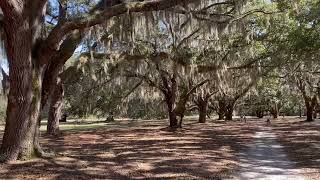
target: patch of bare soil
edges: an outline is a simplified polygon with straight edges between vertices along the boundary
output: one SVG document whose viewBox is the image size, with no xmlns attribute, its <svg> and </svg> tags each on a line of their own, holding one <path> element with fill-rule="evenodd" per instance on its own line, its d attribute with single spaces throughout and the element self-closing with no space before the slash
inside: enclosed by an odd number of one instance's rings
<svg viewBox="0 0 320 180">
<path fill-rule="evenodd" d="M 190 123 L 186 125 L 180 130 L 172 132 L 164 130 L 167 121 L 121 121 L 118 125 L 111 128 L 106 124 L 102 124 L 103 127 L 89 130 L 65 131 L 60 137 L 50 137 L 46 136 L 42 137 L 42 143 L 47 149 L 51 149 L 58 153 L 57 157 L 50 159 L 38 159 L 22 162 L 0 165 L 0 179 L 146 179 L 150 178 L 155 179 L 220 179 L 228 176 L 239 167 L 239 153 L 248 146 L 256 129 L 255 123 L 229 122 L 209 122 L 205 124 Z"/>
<path fill-rule="evenodd" d="M 289 158 L 290 159 L 295 162 L 297 167 L 303 169 L 305 173 L 304 175 L 308 177 L 308 179 L 320 179 L 320 124 L 319 120 L 310 123 L 308 122 L 304 122 L 303 119 L 296 118 L 294 119 L 280 119 L 276 121 L 273 125 L 273 129 L 278 135 L 280 143 L 283 145 L 286 152 Z"/>
</svg>

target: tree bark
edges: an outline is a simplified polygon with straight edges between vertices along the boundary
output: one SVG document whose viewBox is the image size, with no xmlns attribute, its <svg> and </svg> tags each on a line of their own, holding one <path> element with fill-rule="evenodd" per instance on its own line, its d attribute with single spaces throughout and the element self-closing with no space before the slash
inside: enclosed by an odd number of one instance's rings
<svg viewBox="0 0 320 180">
<path fill-rule="evenodd" d="M 226 120 L 232 120 L 233 118 L 233 109 L 228 109 L 226 112 L 225 116 Z"/>
<path fill-rule="evenodd" d="M 226 111 L 226 107 L 225 102 L 224 100 L 219 100 L 218 103 L 219 103 L 218 108 L 218 113 L 217 111 L 219 118 L 218 116 L 218 120 L 223 120 L 225 116 Z"/>
<path fill-rule="evenodd" d="M 275 103 L 271 110 L 271 113 L 274 119 L 277 119 L 279 115 L 279 110 L 278 105 L 279 104 Z"/>
<path fill-rule="evenodd" d="M 199 123 L 206 123 L 207 114 L 208 106 L 207 108 L 208 104 L 204 104 L 206 105 L 201 105 L 203 106 L 199 107 Z"/>
<path fill-rule="evenodd" d="M 42 78 L 44 66 L 39 63 L 42 60 L 33 55 L 33 47 L 37 46 L 38 40 L 42 27 L 41 23 L 44 17 L 43 13 L 46 6 L 46 1 L 39 2 L 35 1 L 25 1 L 18 3 L 14 3 L 11 1 L 0 1 L 0 5 L 4 15 L 5 43 L 9 65 L 9 82 L 11 87 L 9 91 L 8 100 L 6 122 L 5 130 L 2 143 L 0 150 L 0 160 L 5 162 L 20 159 L 24 160 L 30 158 L 34 155 L 41 152 L 38 137 L 39 133 L 38 129 L 39 125 L 37 122 L 39 116 L 41 100 Z"/>
<path fill-rule="evenodd" d="M 225 115 L 224 113 L 218 113 L 218 120 L 223 120 Z"/>
<path fill-rule="evenodd" d="M 305 96 L 304 95 L 304 99 L 307 113 L 306 111 L 306 115 L 307 117 L 306 121 L 310 122 L 314 120 L 313 117 L 313 115 L 317 101 L 316 96 L 312 97 L 312 98 Z"/>
<path fill-rule="evenodd" d="M 41 94 L 41 72 L 34 73 L 32 78 L 25 77 L 22 84 L 15 80 L 16 75 L 21 76 L 17 78 L 20 78 L 24 75 L 28 74 L 27 71 L 26 71 L 20 73 L 24 74 L 17 73 L 10 77 L 10 81 L 11 87 L 8 100 L 7 115 L 6 122 L 5 131 L 1 148 L 0 152 L 2 161 L 13 161 L 17 159 L 21 159 L 23 160 L 28 159 L 40 152 L 40 148 L 38 138 L 38 128 L 39 126 L 37 122 L 39 115 L 40 110 Z M 26 99 L 17 99 L 14 97 L 26 97 Z M 10 72 L 11 70 L 14 68 L 10 68 Z M 27 82 L 25 81 L 30 78 Z M 26 84 L 30 85 L 24 86 Z"/>
<path fill-rule="evenodd" d="M 305 120 L 309 122 L 313 121 L 313 111 L 309 108 L 307 108 L 307 114 L 306 112 L 307 119 Z"/>
<path fill-rule="evenodd" d="M 174 94 L 170 92 L 166 92 L 165 94 L 165 98 L 168 110 L 169 120 L 169 126 L 172 128 L 177 128 L 178 126 L 178 122 L 177 115 L 175 109 L 175 96 Z"/>
<path fill-rule="evenodd" d="M 233 118 L 234 104 L 234 102 L 229 102 L 226 107 L 226 111 L 225 114 L 226 120 L 232 120 Z"/>
<path fill-rule="evenodd" d="M 308 93 L 306 91 L 306 86 L 303 79 L 298 79 L 297 82 L 298 89 L 299 89 L 301 93 L 304 100 L 305 105 L 306 109 L 306 113 L 307 119 L 305 120 L 309 122 L 313 121 L 313 113 L 315 109 L 315 107 L 317 103 L 317 99 L 316 95 L 308 95 Z"/>
<path fill-rule="evenodd" d="M 173 128 L 174 128 L 178 127 L 178 120 L 175 112 L 173 111 L 169 111 L 169 124 L 170 122 L 169 126 Z"/>
<path fill-rule="evenodd" d="M 183 2 L 180 1 L 163 1 L 135 3 L 133 7 L 124 3 L 121 5 L 93 13 L 88 18 L 79 20 L 60 22 L 56 25 L 45 40 L 41 35 L 43 31 L 47 0 L 22 0 L 18 1 L 14 0 L 4 0 L 0 2 L 0 6 L 4 16 L 4 21 L 3 25 L 5 33 L 5 42 L 10 74 L 10 89 L 8 97 L 8 102 L 5 131 L 0 151 L 0 160 L 7 161 L 30 158 L 33 154 L 41 151 L 38 138 L 39 134 L 39 114 L 42 104 L 41 99 L 41 95 L 43 84 L 43 75 L 46 67 L 50 64 L 55 64 L 51 58 L 54 53 L 60 50 L 61 40 L 65 39 L 65 36 L 74 30 L 103 23 L 107 19 L 128 12 L 128 10 L 138 12 L 142 11 L 159 10 L 165 9 Z"/>
<path fill-rule="evenodd" d="M 57 134 L 59 131 L 59 121 L 61 118 L 61 113 L 63 102 L 63 98 L 64 92 L 62 83 L 60 78 L 58 78 L 56 83 L 56 87 L 54 88 L 54 92 L 52 93 L 51 100 L 48 117 L 47 132 L 47 134 L 53 135 L 57 135 Z"/>
<path fill-rule="evenodd" d="M 263 118 L 264 116 L 263 110 L 259 109 L 256 111 L 256 116 L 259 118 Z"/>
<path fill-rule="evenodd" d="M 45 105 L 46 105 L 48 100 L 50 96 L 53 92 L 52 91 L 55 87 L 56 83 L 55 83 L 62 70 L 64 65 L 67 61 L 73 54 L 78 45 L 81 41 L 83 36 L 82 35 L 81 31 L 77 30 L 71 33 L 63 42 L 60 47 L 60 50 L 54 54 L 51 58 L 54 63 L 52 63 L 48 65 L 44 74 L 43 86 L 42 93 L 42 99 L 41 106 L 42 110 Z M 63 77 L 62 76 L 62 81 L 64 81 Z M 67 78 L 69 77 L 64 77 Z"/>
<path fill-rule="evenodd" d="M 310 122 L 313 121 L 313 107 L 312 106 L 307 104 L 306 107 L 306 112 L 307 110 L 306 115 L 307 118 L 306 121 Z"/>
<path fill-rule="evenodd" d="M 186 109 L 186 104 L 189 97 L 189 95 L 187 95 L 184 93 L 182 93 L 179 98 L 179 101 L 175 104 L 177 104 L 174 110 L 175 114 L 175 115 L 180 117 L 179 125 L 180 129 L 182 127 L 182 123 L 183 119 Z"/>
<path fill-rule="evenodd" d="M 16 35 L 7 35 L 6 48 L 9 61 L 10 80 L 11 88 L 9 92 L 7 110 L 6 124 L 5 131 L 1 148 L 1 160 L 8 161 L 16 160 L 20 156 L 31 156 L 32 152 L 32 140 L 30 137 L 37 123 L 31 121 L 30 112 L 32 111 L 31 107 L 33 95 L 32 86 L 32 75 L 31 48 L 29 48 L 31 41 L 25 34 L 29 34 L 28 30 L 23 25 L 23 21 L 17 26 L 7 24 L 4 30 L 8 32 L 12 31 L 16 33 Z"/>
<path fill-rule="evenodd" d="M 198 105 L 199 111 L 199 123 L 206 123 L 206 119 L 208 106 L 208 100 L 204 100 L 200 102 L 199 103 L 199 107 Z"/>
</svg>

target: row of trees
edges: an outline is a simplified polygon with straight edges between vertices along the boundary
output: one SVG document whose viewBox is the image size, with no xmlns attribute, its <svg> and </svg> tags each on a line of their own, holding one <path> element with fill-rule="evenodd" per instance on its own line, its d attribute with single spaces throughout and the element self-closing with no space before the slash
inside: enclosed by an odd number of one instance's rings
<svg viewBox="0 0 320 180">
<path fill-rule="evenodd" d="M 260 107 L 255 110 L 257 116 L 263 116 L 263 112 L 269 111 L 277 119 L 281 108 L 290 108 L 284 104 L 293 101 L 282 102 L 289 96 L 284 93 L 293 94 L 293 90 L 298 88 L 296 79 L 292 84 L 292 73 L 296 73 L 298 69 L 294 69 L 289 72 L 283 71 L 282 68 L 295 62 L 289 58 L 282 60 L 284 53 L 292 53 L 291 48 L 286 50 L 282 48 L 287 46 L 277 41 L 286 33 L 282 32 L 271 36 L 262 31 L 274 31 L 281 27 L 279 20 L 283 21 L 283 16 L 276 16 L 271 20 L 267 20 L 255 15 L 240 22 L 252 22 L 252 25 L 238 29 L 238 34 L 233 31 L 227 33 L 223 32 L 218 33 L 219 37 L 212 38 L 210 41 L 205 43 L 205 48 L 201 48 L 192 46 L 192 42 L 203 46 L 203 39 L 200 41 L 199 34 L 204 33 L 199 29 L 194 29 L 194 31 L 183 31 L 189 20 L 188 18 L 178 22 L 170 23 L 170 17 L 166 20 L 161 20 L 162 26 L 159 26 L 160 29 L 152 29 L 148 38 L 142 37 L 131 45 L 135 47 L 131 53 L 130 57 L 124 52 L 126 60 L 130 59 L 134 61 L 135 66 L 129 63 L 129 69 L 122 64 L 121 72 L 125 72 L 125 77 L 140 79 L 137 83 L 141 86 L 144 81 L 147 86 L 155 88 L 162 92 L 166 100 L 167 105 L 173 126 L 178 125 L 175 116 L 183 117 L 184 112 L 188 109 L 186 106 L 190 95 L 196 92 L 201 87 L 201 95 L 205 94 L 206 100 L 213 96 L 214 101 L 213 106 L 220 116 L 220 118 L 232 119 L 233 110 L 238 101 L 249 92 L 250 101 L 254 100 L 263 105 L 254 107 Z M 315 115 L 317 103 L 317 97 L 313 95 L 313 101 L 312 108 L 307 109 L 308 118 L 310 121 L 310 111 Z M 185 36 L 175 36 L 182 31 Z M 252 99 L 252 94 L 256 94 L 258 99 Z M 289 33 L 285 39 L 289 40 L 292 35 Z M 255 86 L 258 82 L 258 86 L 252 92 L 251 88 Z M 270 12 L 277 13 L 272 6 Z M 281 9 L 283 4 L 279 4 L 277 8 Z M 267 79 L 259 82 L 260 77 Z M 169 91 L 164 86 L 169 85 Z M 291 43 L 295 43 L 296 39 L 293 39 Z M 107 102 L 116 102 L 114 99 Z M 270 14 L 264 11 L 260 11 L 266 14 Z M 248 16 L 251 13 L 243 13 Z M 282 89 L 282 85 L 288 86 Z M 259 12 L 258 9 L 252 12 Z M 319 67 L 315 66 L 314 71 Z M 156 71 L 158 74 L 151 74 Z M 163 81 L 155 82 L 159 79 Z M 195 95 L 199 98 L 199 93 Z M 198 101 L 193 101 L 196 105 Z M 196 107 L 199 109 L 205 109 L 200 107 Z M 216 93 L 207 93 L 211 91 Z M 175 24 L 176 28 L 172 28 Z M 195 83 L 199 80 L 199 84 Z M 172 65 L 170 61 L 174 62 Z M 141 73 L 143 71 L 148 73 Z M 314 85 L 311 87 L 318 87 Z M 208 105 L 202 105 L 204 107 Z"/>
<path fill-rule="evenodd" d="M 38 139 L 39 135 L 39 127 L 40 121 L 39 115 L 46 103 L 53 90 L 59 81 L 57 79 L 65 63 L 72 55 L 75 50 L 88 33 L 90 34 L 90 27 L 101 25 L 102 30 L 99 35 L 103 41 L 103 37 L 108 37 L 110 28 L 120 29 L 120 31 L 114 31 L 110 33 L 120 32 L 118 38 L 126 43 L 130 36 L 132 41 L 135 34 L 141 30 L 133 29 L 130 34 L 122 32 L 126 28 L 124 16 L 140 17 L 147 16 L 138 12 L 149 12 L 156 11 L 160 12 L 161 17 L 171 18 L 175 14 L 183 14 L 191 16 L 196 15 L 200 18 L 191 18 L 201 21 L 202 18 L 207 18 L 213 15 L 210 11 L 216 6 L 225 7 L 220 9 L 224 9 L 229 12 L 233 12 L 240 7 L 238 3 L 230 0 L 222 1 L 176 0 L 132 1 L 103 0 L 96 4 L 96 1 L 77 1 L 73 0 L 67 1 L 48 2 L 47 0 L 23 1 L 12 0 L 0 1 L 0 6 L 3 13 L 3 26 L 5 46 L 9 63 L 10 79 L 10 91 L 8 97 L 8 102 L 6 118 L 6 126 L 1 148 L 1 159 L 6 161 L 29 158 L 33 154 L 43 155 Z M 132 27 L 140 27 L 142 20 L 131 21 Z M 144 28 L 143 34 L 148 34 L 151 23 L 145 21 L 148 27 Z M 118 18 L 122 19 L 123 25 L 112 26 L 113 22 L 117 22 Z M 225 21 L 231 18 L 227 16 Z M 129 48 L 131 43 L 127 43 Z"/>
<path fill-rule="evenodd" d="M 33 154 L 44 155 L 38 140 L 39 135 L 40 115 L 50 97 L 48 132 L 56 133 L 65 92 L 66 105 L 73 113 L 82 116 L 94 113 L 102 115 L 121 109 L 119 105 L 128 104 L 137 97 L 148 103 L 158 102 L 166 105 L 171 127 L 181 127 L 183 117 L 187 110 L 195 105 L 200 110 L 200 122 L 205 122 L 208 107 L 215 107 L 220 117 L 230 120 L 236 104 L 244 97 L 251 94 L 255 86 L 261 84 L 267 77 L 283 79 L 290 91 L 299 91 L 303 97 L 307 111 L 307 120 L 311 121 L 319 99 L 318 20 L 316 1 L 303 0 L 299 2 L 283 1 L 275 3 L 268 3 L 258 0 L 246 1 L 222 0 L 176 0 L 124 1 L 110 0 L 92 1 L 72 0 L 58 1 L 36 0 L 32 1 L 20 0 L 0 1 L 0 6 L 3 13 L 3 34 L 9 65 L 10 87 L 6 117 L 6 125 L 0 152 L 0 159 L 4 161 L 30 158 Z M 78 47 L 82 49 L 79 58 L 68 67 L 64 66 Z M 271 100 L 278 94 L 267 99 L 274 104 L 272 111 L 275 117 L 279 110 L 279 102 Z M 263 86 L 270 87 L 266 80 Z M 63 83 L 69 87 L 63 89 Z M 126 104 L 122 100 L 127 99 Z"/>
<path fill-rule="evenodd" d="M 289 59 L 281 60 L 283 54 L 288 53 L 283 47 L 282 42 L 276 42 L 281 34 L 275 34 L 275 36 L 271 36 L 262 31 L 270 31 L 279 28 L 279 20 L 279 16 L 272 20 L 267 21 L 265 17 L 258 16 L 254 13 L 246 22 L 254 21 L 254 23 L 242 29 L 241 33 L 229 32 L 225 34 L 220 33 L 219 38 L 206 43 L 206 48 L 201 49 L 197 48 L 190 48 L 190 44 L 183 44 L 189 37 L 193 43 L 199 43 L 199 29 L 189 33 L 185 37 L 186 39 L 175 37 L 174 33 L 166 21 L 164 20 L 162 29 L 158 31 L 156 35 L 151 38 L 145 39 L 135 42 L 136 47 L 140 52 L 134 55 L 136 59 L 128 65 L 121 65 L 126 78 L 130 77 L 135 79 L 139 82 L 145 82 L 144 88 L 151 87 L 156 89 L 156 96 L 158 99 L 158 92 L 162 93 L 164 101 L 167 105 L 172 126 L 178 126 L 176 116 L 183 116 L 186 110 L 195 108 L 206 112 L 208 106 L 219 114 L 220 118 L 231 119 L 235 108 L 241 114 L 245 113 L 262 117 L 266 112 L 270 112 L 274 118 L 278 117 L 281 109 L 282 114 L 295 114 L 303 109 L 298 97 L 300 92 L 298 90 L 296 84 L 291 82 L 292 74 L 289 74 L 287 67 L 292 65 L 293 61 Z M 312 112 L 316 115 L 316 101 L 314 101 Z M 270 7 L 273 14 L 280 13 Z M 247 107 L 236 108 L 236 104 Z M 161 97 L 156 103 L 161 104 L 162 100 Z M 175 38 L 175 44 L 170 41 Z M 180 49 L 177 49 L 177 44 L 179 44 Z M 292 72 L 298 72 L 295 68 Z M 201 119 L 207 116 L 201 115 Z M 199 101 L 204 103 L 200 106 Z"/>
</svg>

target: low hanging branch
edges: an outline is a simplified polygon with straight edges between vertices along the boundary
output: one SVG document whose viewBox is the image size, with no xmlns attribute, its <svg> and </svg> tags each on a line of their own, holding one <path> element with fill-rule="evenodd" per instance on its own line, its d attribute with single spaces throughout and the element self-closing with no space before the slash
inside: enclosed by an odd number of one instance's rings
<svg viewBox="0 0 320 180">
<path fill-rule="evenodd" d="M 186 95 L 188 96 L 194 93 L 197 89 L 198 88 L 205 84 L 209 82 L 209 79 L 206 79 L 200 82 L 194 86 L 188 91 Z"/>
<path fill-rule="evenodd" d="M 130 89 L 125 95 L 121 96 L 116 96 L 116 98 L 122 99 L 126 98 L 130 95 L 143 84 L 143 80 L 142 80 L 139 82 Z"/>
<path fill-rule="evenodd" d="M 74 30 L 78 29 L 82 29 L 103 23 L 104 22 L 113 17 L 130 12 L 136 12 L 157 11 L 162 10 L 170 8 L 179 4 L 187 4 L 193 1 L 198 1 L 196 0 L 155 0 L 153 1 L 135 2 L 125 3 L 121 3 L 121 4 L 105 8 L 102 10 L 97 10 L 84 17 L 59 23 L 51 32 L 48 37 L 46 41 L 46 45 L 42 51 L 48 51 L 47 48 L 51 48 L 57 49 L 57 47 L 64 36 Z"/>
</svg>

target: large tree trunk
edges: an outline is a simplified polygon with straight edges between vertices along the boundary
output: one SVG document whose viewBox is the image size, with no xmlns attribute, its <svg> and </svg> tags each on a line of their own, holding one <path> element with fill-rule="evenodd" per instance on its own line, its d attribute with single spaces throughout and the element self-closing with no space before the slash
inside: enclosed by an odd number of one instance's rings
<svg viewBox="0 0 320 180">
<path fill-rule="evenodd" d="M 54 54 L 55 55 L 51 57 L 53 62 L 56 62 L 54 63 L 50 63 L 46 69 L 45 73 L 44 74 L 43 84 L 42 95 L 42 103 L 41 101 L 42 108 L 46 105 L 50 95 L 52 94 L 52 91 L 55 87 L 56 83 L 55 83 L 59 75 L 59 74 L 62 70 L 65 63 L 73 54 L 75 50 L 78 46 L 82 39 L 82 35 L 80 31 L 76 30 L 77 31 L 74 31 L 69 35 L 67 37 L 63 42 L 60 47 L 60 50 Z M 64 78 L 68 78 L 70 76 L 64 76 L 60 79 L 64 82 Z"/>
<path fill-rule="evenodd" d="M 218 120 L 223 120 L 225 116 L 226 111 L 226 107 L 225 102 L 224 100 L 219 100 L 218 103 L 219 103 L 218 108 L 218 113 L 217 111 L 219 118 L 218 116 Z"/>
<path fill-rule="evenodd" d="M 178 126 L 178 122 L 177 115 L 175 109 L 175 96 L 171 93 L 169 92 L 165 94 L 166 102 L 168 110 L 169 120 L 170 125 L 169 126 L 173 128 L 177 128 Z"/>
<path fill-rule="evenodd" d="M 225 115 L 224 113 L 219 113 L 218 111 L 218 120 L 223 120 Z"/>
<path fill-rule="evenodd" d="M 47 134 L 54 135 L 55 135 L 58 133 L 59 129 L 59 121 L 61 118 L 61 113 L 63 102 L 63 98 L 64 92 L 62 83 L 60 78 L 57 78 L 56 87 L 55 87 L 51 97 L 51 101 L 49 110 L 48 119 L 47 130 Z"/>
<path fill-rule="evenodd" d="M 306 86 L 303 79 L 298 79 L 297 81 L 297 85 L 301 93 L 304 100 L 306 111 L 306 113 L 307 119 L 305 120 L 309 122 L 313 121 L 313 113 L 317 104 L 317 96 L 315 93 L 313 96 L 307 94 L 305 85 Z"/>
<path fill-rule="evenodd" d="M 316 103 L 317 105 L 317 100 L 316 96 L 315 96 L 311 98 L 310 97 L 304 96 L 304 98 L 306 109 L 306 114 L 307 118 L 306 121 L 310 122 L 314 120 L 313 118 L 313 114 L 315 109 Z"/>
<path fill-rule="evenodd" d="M 170 125 L 169 126 L 173 128 L 179 127 L 178 126 L 178 120 L 175 112 L 173 111 L 169 111 L 169 121 Z"/>
<path fill-rule="evenodd" d="M 299 116 L 301 119 L 302 115 L 302 109 L 300 104 L 299 106 Z"/>
<path fill-rule="evenodd" d="M 24 67 L 22 70 L 17 64 L 10 64 L 10 72 L 17 72 L 10 74 L 10 83 L 11 87 L 9 93 L 5 131 L 1 148 L 1 159 L 4 161 L 10 161 L 18 159 L 27 159 L 31 157 L 36 153 L 40 153 L 40 149 L 38 138 L 39 133 L 38 129 L 39 125 L 37 122 L 39 116 L 40 108 L 41 96 L 42 72 L 43 68 L 39 67 L 34 67 L 33 69 Z M 21 52 L 22 57 L 25 52 Z"/>
<path fill-rule="evenodd" d="M 32 78 L 26 77 L 28 73 L 26 70 L 19 73 L 15 73 L 15 75 L 10 76 L 10 81 L 11 87 L 8 100 L 7 112 L 6 125 L 0 152 L 1 152 L 1 161 L 12 161 L 18 159 L 27 159 L 32 157 L 36 153 L 40 153 L 40 149 L 38 138 L 39 133 L 38 128 L 39 127 L 37 122 L 39 115 L 40 110 L 41 94 L 41 73 L 34 73 Z M 21 78 L 22 83 L 15 78 Z M 14 67 L 9 69 L 11 73 Z M 17 99 L 14 97 L 19 97 L 22 99 Z"/>
<path fill-rule="evenodd" d="M 44 65 L 40 65 L 40 59 L 35 58 L 33 47 L 37 46 L 38 41 L 42 27 L 43 15 L 46 1 L 39 2 L 33 1 L 24 1 L 17 3 L 13 3 L 10 1 L 0 1 L 0 3 L 4 16 L 5 43 L 9 65 L 9 82 L 11 87 L 9 91 L 6 118 L 6 125 L 0 152 L 0 161 L 13 161 L 17 159 L 27 159 L 36 154 L 41 152 L 38 137 L 39 133 L 37 120 L 39 116 L 41 100 L 42 78 L 44 69 Z"/>
<path fill-rule="evenodd" d="M 206 123 L 206 119 L 208 106 L 208 100 L 203 99 L 201 100 L 200 100 L 198 105 L 199 113 L 199 123 Z"/>
<path fill-rule="evenodd" d="M 306 117 L 308 118 L 305 120 L 309 122 L 313 121 L 313 107 L 310 105 L 306 105 Z"/>
<path fill-rule="evenodd" d="M 182 124 L 184 115 L 186 111 L 186 105 L 189 98 L 190 94 L 186 94 L 186 92 L 183 92 L 180 96 L 174 111 L 175 111 L 176 116 L 180 116 L 179 126 L 177 127 L 182 128 Z"/>
<path fill-rule="evenodd" d="M 260 109 L 256 110 L 256 116 L 259 118 L 263 118 L 264 116 L 264 111 Z"/>
<path fill-rule="evenodd" d="M 275 103 L 271 110 L 271 113 L 274 119 L 277 119 L 279 115 L 279 108 L 277 103 Z"/>
<path fill-rule="evenodd" d="M 229 102 L 226 107 L 226 110 L 225 114 L 226 120 L 232 120 L 233 116 L 234 106 L 234 102 Z"/>
<path fill-rule="evenodd" d="M 232 120 L 233 118 L 233 109 L 229 109 L 228 111 L 227 109 L 225 116 L 226 120 Z"/>
</svg>

